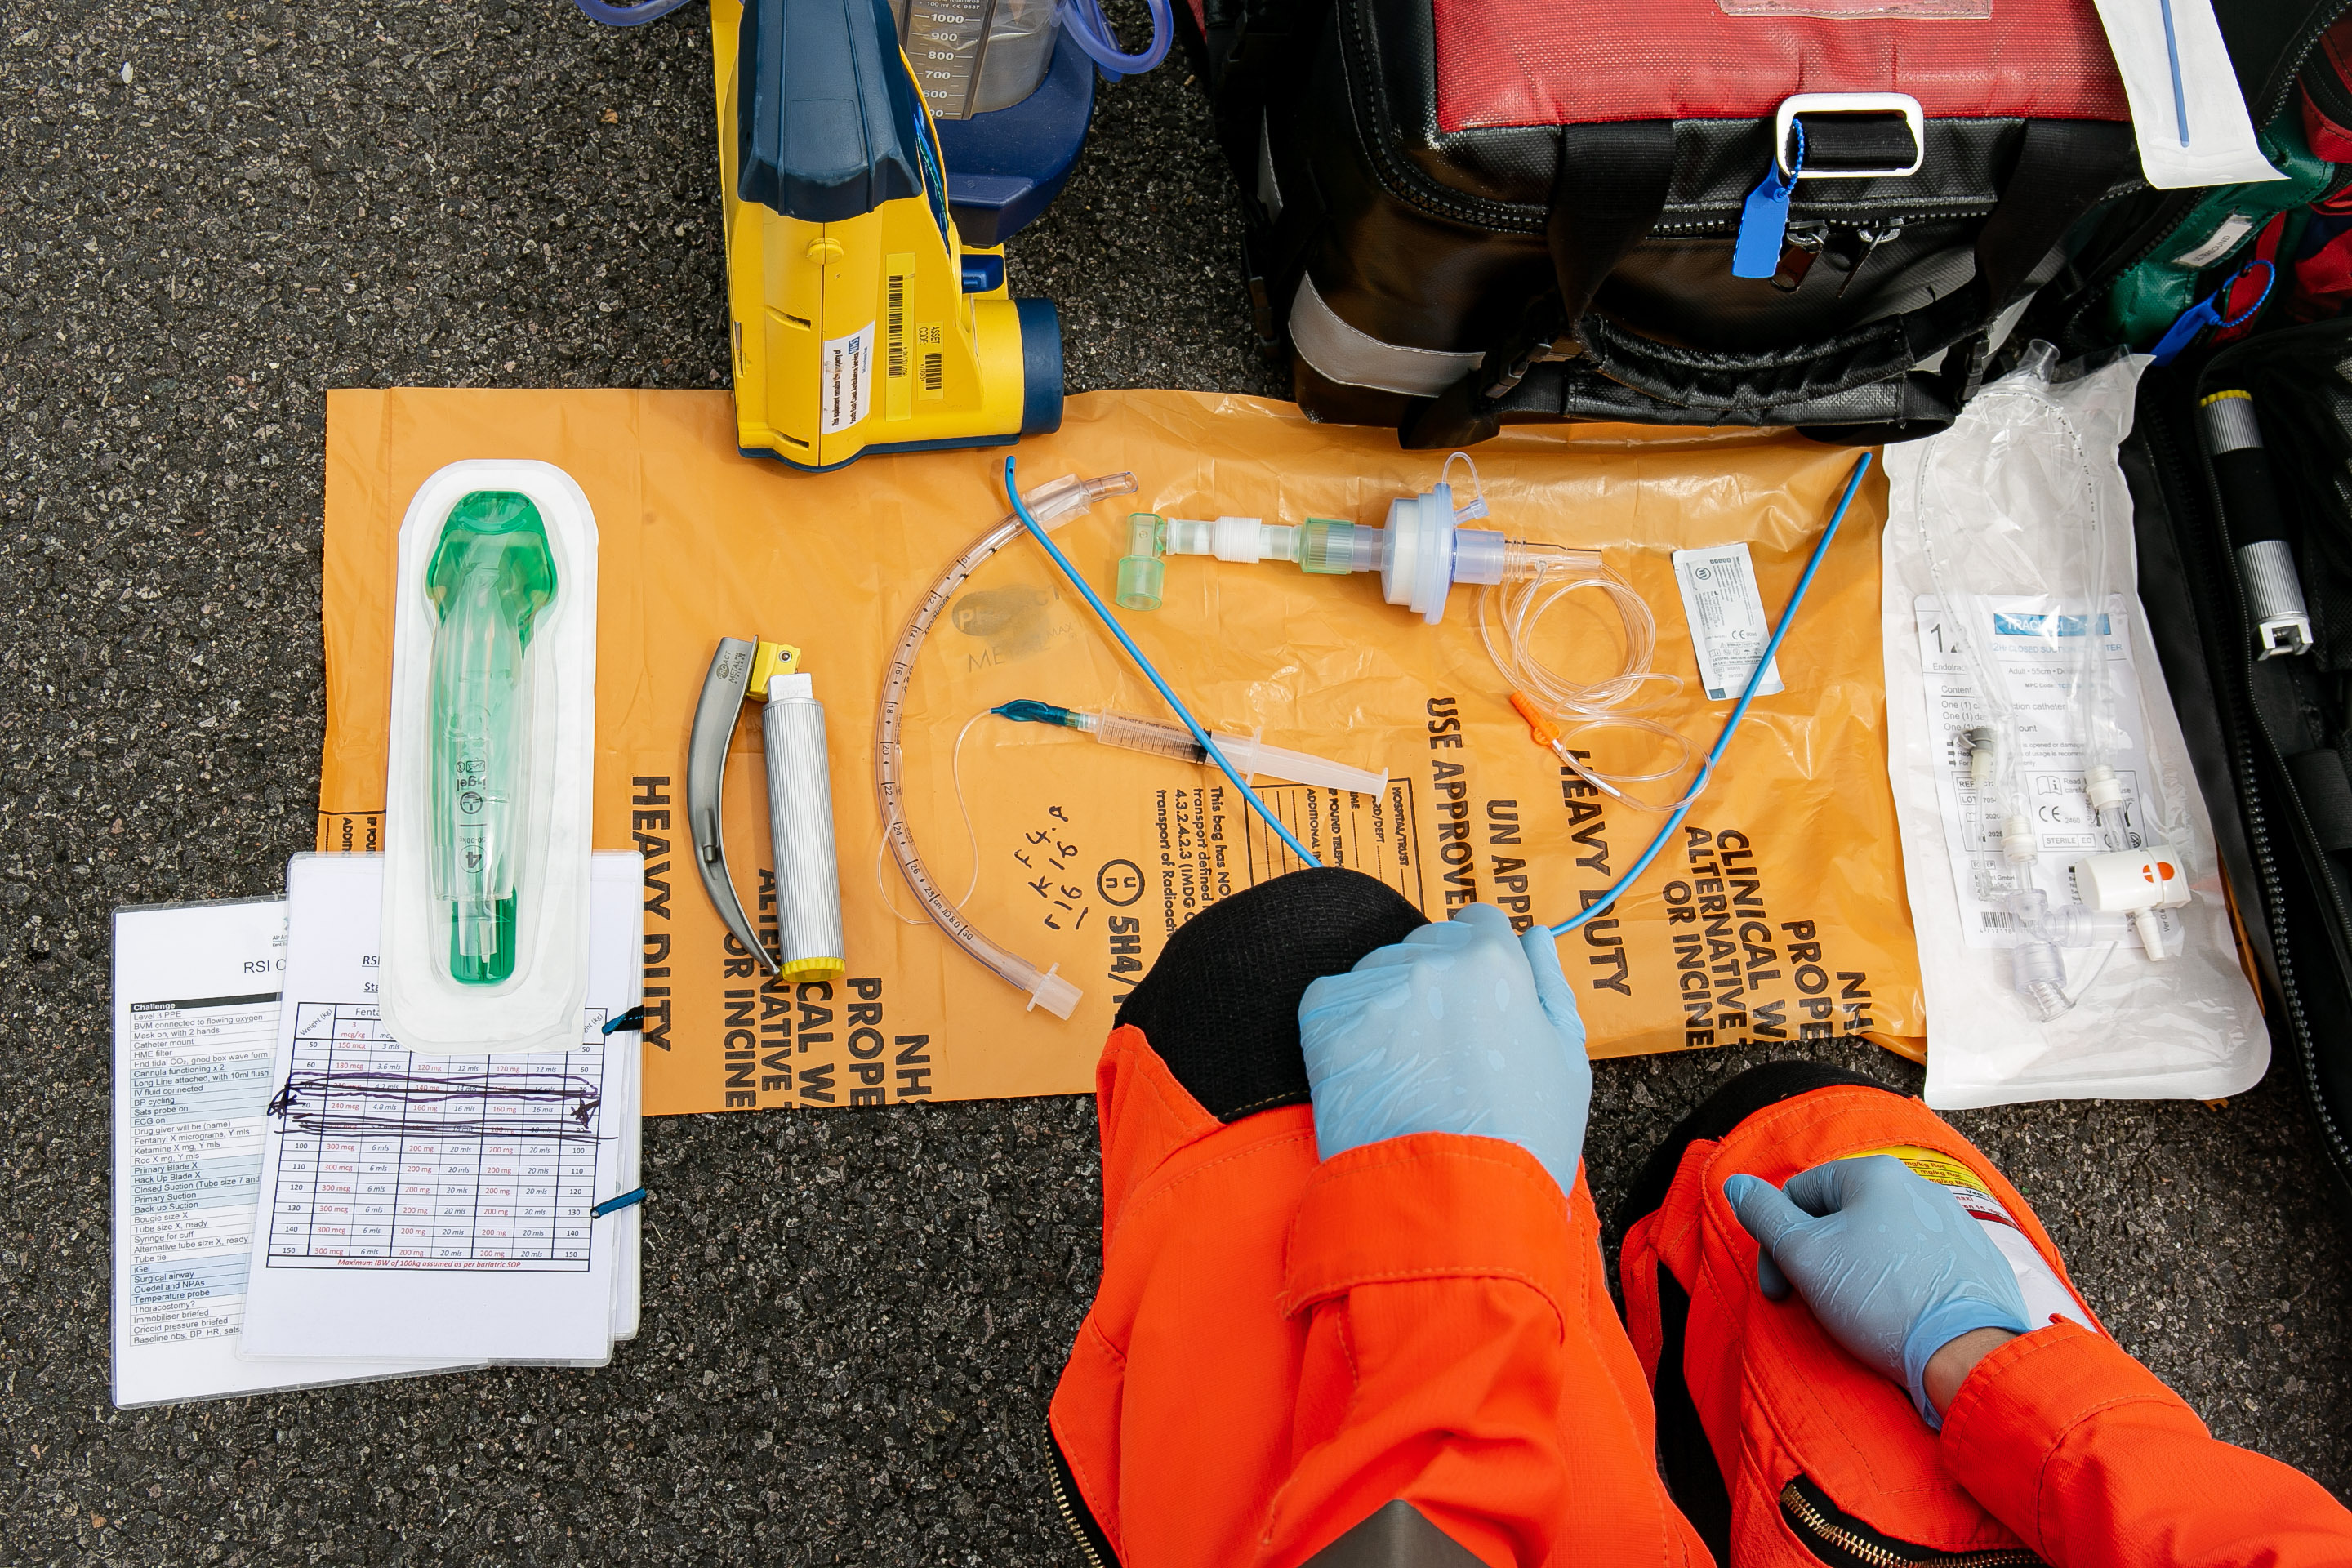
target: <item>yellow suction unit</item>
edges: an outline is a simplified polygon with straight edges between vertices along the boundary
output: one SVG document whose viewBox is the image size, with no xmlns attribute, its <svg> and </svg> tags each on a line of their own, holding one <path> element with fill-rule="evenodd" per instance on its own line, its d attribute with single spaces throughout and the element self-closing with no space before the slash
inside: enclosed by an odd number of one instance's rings
<svg viewBox="0 0 2352 1568">
<path fill-rule="evenodd" d="M 814 472 L 838 468 L 867 453 L 1001 445 L 1058 428 L 1063 407 L 1059 319 L 1051 300 L 1010 299 L 1002 250 L 965 248 L 950 214 L 937 133 L 882 0 L 713 0 L 711 7 L 739 447 Z"/>
</svg>

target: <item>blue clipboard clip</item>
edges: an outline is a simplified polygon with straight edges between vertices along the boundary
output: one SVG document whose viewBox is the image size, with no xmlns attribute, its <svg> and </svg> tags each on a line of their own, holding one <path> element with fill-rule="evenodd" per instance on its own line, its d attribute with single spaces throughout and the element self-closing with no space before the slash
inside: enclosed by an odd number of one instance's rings
<svg viewBox="0 0 2352 1568">
<path fill-rule="evenodd" d="M 593 1206 L 591 1211 L 591 1218 L 599 1218 L 644 1203 L 649 1196 L 648 1189 L 641 1186 L 628 1192 L 618 1194 Z"/>
</svg>

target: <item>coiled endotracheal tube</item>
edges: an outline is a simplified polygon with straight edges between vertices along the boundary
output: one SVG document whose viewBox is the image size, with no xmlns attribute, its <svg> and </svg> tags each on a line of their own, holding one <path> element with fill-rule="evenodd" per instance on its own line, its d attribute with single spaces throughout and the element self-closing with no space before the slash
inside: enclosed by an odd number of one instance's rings
<svg viewBox="0 0 2352 1568">
<path fill-rule="evenodd" d="M 943 568 L 915 605 L 884 675 L 873 753 L 873 771 L 885 847 L 938 927 L 976 961 L 1059 1017 L 1067 1018 L 1082 994 L 1078 985 L 1055 973 L 1059 965 L 1043 970 L 980 931 L 945 893 L 922 860 L 905 813 L 906 779 L 900 731 L 916 660 L 931 625 L 966 578 L 1006 543 L 1026 531 L 1017 515 L 1008 515 L 979 536 Z M 1103 499 L 1136 490 L 1135 476 L 1124 472 L 1087 479 L 1068 476 L 1027 491 L 1024 500 L 1043 526 L 1050 529 Z"/>
</svg>

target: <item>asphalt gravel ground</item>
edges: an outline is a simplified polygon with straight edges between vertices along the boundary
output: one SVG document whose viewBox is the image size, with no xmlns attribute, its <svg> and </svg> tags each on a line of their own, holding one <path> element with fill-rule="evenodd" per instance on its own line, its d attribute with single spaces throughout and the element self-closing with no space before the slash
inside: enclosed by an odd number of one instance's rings
<svg viewBox="0 0 2352 1568">
<path fill-rule="evenodd" d="M 0 1110 L 9 1160 L 0 1206 L 0 1409 L 9 1563 L 1078 1563 L 1049 1501 L 1042 1416 L 1099 1266 L 1093 1110 L 1083 1099 L 662 1121 L 649 1125 L 645 1331 L 603 1371 L 512 1370 L 122 1414 L 108 1405 L 108 918 L 117 904 L 275 893 L 288 855 L 310 847 L 322 710 L 319 579 L 323 391 L 381 384 L 716 387 L 726 371 L 709 41 L 699 7 L 633 33 L 595 27 L 556 0 L 381 0 L 370 5 L 68 4 L 14 11 L 0 44 Z M 1958 1117 L 2036 1203 L 2107 1325 L 2230 1437 L 2352 1491 L 2352 1335 L 2343 1308 L 2352 1266 L 2312 1129 L 2283 1073 L 2230 1104 L 2051 1104 Z M 1170 386 L 1281 393 L 1251 348 L 1232 187 L 1181 61 L 1105 92 L 1086 160 L 1055 209 L 1015 245 L 1016 284 L 1062 301 L 1071 388 Z M 1588 1160 L 1603 1212 L 1679 1111 L 1757 1054 L 1729 1051 L 1601 1065 Z M 1838 1048 L 1908 1088 L 1907 1064 Z"/>
</svg>

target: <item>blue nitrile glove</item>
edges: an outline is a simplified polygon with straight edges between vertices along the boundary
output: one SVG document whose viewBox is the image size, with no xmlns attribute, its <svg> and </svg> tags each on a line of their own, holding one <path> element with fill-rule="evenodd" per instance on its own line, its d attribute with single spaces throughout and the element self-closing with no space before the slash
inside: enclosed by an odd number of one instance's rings
<svg viewBox="0 0 2352 1568">
<path fill-rule="evenodd" d="M 1948 1190 L 1918 1175 L 1892 1155 L 1874 1155 L 1819 1164 L 1790 1178 L 1784 1190 L 1752 1175 L 1733 1174 L 1723 1189 L 1741 1224 L 1759 1242 L 1758 1283 L 1766 1297 L 1783 1300 L 1794 1288 L 1824 1329 L 1858 1360 L 1904 1384 L 1931 1429 L 1942 1422 L 1923 1389 L 1927 1363 L 1936 1352 L 1961 1335 L 1984 1327 L 2026 1331 L 2026 1309 L 2013 1270 L 1976 1218 L 1965 1212 Z"/>
<path fill-rule="evenodd" d="M 1306 988 L 1298 1014 L 1320 1155 L 1327 1159 L 1349 1149 L 1410 1133 L 1445 1132 L 1492 1137 L 1517 1143 L 1535 1156 L 1566 1192 L 1575 1180 L 1590 1105 L 1592 1080 L 1581 1022 L 1549 930 L 1538 925 L 1521 938 L 1500 909 L 1478 903 L 1364 957 L 1348 974 L 1321 977 Z"/>
</svg>

